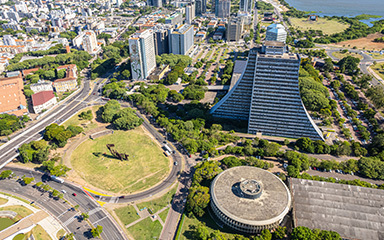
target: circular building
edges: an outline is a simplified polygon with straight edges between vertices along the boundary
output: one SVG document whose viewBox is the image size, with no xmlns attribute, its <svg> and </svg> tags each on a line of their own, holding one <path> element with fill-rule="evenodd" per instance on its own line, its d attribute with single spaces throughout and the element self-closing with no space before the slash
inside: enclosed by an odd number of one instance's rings
<svg viewBox="0 0 384 240">
<path fill-rule="evenodd" d="M 272 229 L 278 226 L 290 209 L 291 201 L 291 196 L 289 190 L 286 186 L 278 177 L 271 173 L 260 168 L 245 166 L 239 166 L 224 171 L 215 177 L 211 185 L 211 206 L 217 218 L 223 223 L 233 229 L 240 232 L 250 234 L 254 234 L 258 233 L 264 229 Z"/>
</svg>

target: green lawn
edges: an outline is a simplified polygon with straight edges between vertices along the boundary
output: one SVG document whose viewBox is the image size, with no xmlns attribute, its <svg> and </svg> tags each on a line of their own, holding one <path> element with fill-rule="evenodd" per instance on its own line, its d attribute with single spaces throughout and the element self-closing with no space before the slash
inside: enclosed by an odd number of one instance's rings
<svg viewBox="0 0 384 240">
<path fill-rule="evenodd" d="M 150 201 L 137 204 L 137 206 L 139 209 L 143 209 L 145 207 L 152 210 L 153 213 L 155 213 L 165 207 L 171 202 L 172 198 L 176 191 L 176 187 L 174 187 L 168 192 L 162 196 L 156 199 Z"/>
<path fill-rule="evenodd" d="M 359 54 L 352 52 L 343 53 L 341 52 L 333 52 L 332 55 L 337 58 L 340 59 L 341 59 L 345 57 L 350 56 L 360 59 L 360 60 L 363 59 L 363 56 Z"/>
<path fill-rule="evenodd" d="M 0 208 L 0 211 L 13 211 L 17 213 L 17 216 L 13 219 L 17 221 L 33 213 L 31 210 L 23 206 L 19 205 L 11 205 L 13 206 L 8 206 Z"/>
<path fill-rule="evenodd" d="M 384 63 L 378 63 L 376 64 L 371 66 L 371 69 L 377 73 L 383 80 L 384 78 Z"/>
<path fill-rule="evenodd" d="M 376 53 L 369 53 L 370 56 L 374 59 L 384 59 L 384 54 Z"/>
<path fill-rule="evenodd" d="M 86 181 L 92 185 L 103 190 L 115 193 L 128 194 L 146 189 L 154 185 L 167 176 L 170 167 L 169 159 L 165 157 L 162 150 L 144 131 L 142 127 L 135 128 L 137 129 L 126 131 L 119 131 L 115 130 L 113 134 L 101 137 L 94 140 L 89 139 L 82 143 L 71 155 L 71 163 L 75 171 Z M 106 144 L 114 144 L 117 151 L 129 154 L 129 161 L 122 161 L 114 158 L 107 149 Z M 102 153 L 99 157 L 93 153 Z"/>
<path fill-rule="evenodd" d="M 158 214 L 159 216 L 163 221 L 165 223 L 169 210 L 169 208 L 168 208 L 162 212 Z"/>
<path fill-rule="evenodd" d="M 140 218 L 136 211 L 132 205 L 129 205 L 125 207 L 118 208 L 114 210 L 116 214 L 124 225 L 124 226 L 129 224 Z"/>
<path fill-rule="evenodd" d="M 101 107 L 99 106 L 91 106 L 93 107 L 89 107 L 82 110 L 77 113 L 69 119 L 63 123 L 63 126 L 67 127 L 70 125 L 74 125 L 83 127 L 86 131 L 89 130 L 96 128 L 97 126 L 96 121 L 95 123 L 96 111 Z M 88 120 L 86 120 L 80 119 L 78 115 L 82 112 L 89 110 L 92 109 L 94 119 L 90 121 Z"/>
<path fill-rule="evenodd" d="M 48 234 L 40 225 L 36 225 L 32 230 L 32 235 L 34 236 L 35 240 L 52 240 L 52 239 Z"/>
<path fill-rule="evenodd" d="M 312 29 L 313 30 L 322 30 L 324 34 L 329 34 L 329 35 L 343 31 L 349 27 L 349 25 L 335 20 L 328 20 L 323 18 L 319 18 L 318 21 L 310 21 L 309 22 L 307 18 L 290 18 L 289 20 L 294 28 L 297 28 L 303 31 Z"/>
<path fill-rule="evenodd" d="M 158 220 L 154 221 L 154 222 L 148 217 L 136 224 L 128 228 L 128 230 L 134 238 L 136 240 L 149 240 L 158 239 L 160 235 L 162 230 L 162 226 Z"/>
<path fill-rule="evenodd" d="M 1 198 L 0 199 L 0 205 L 3 205 L 7 203 L 9 201 L 7 199 Z"/>
</svg>

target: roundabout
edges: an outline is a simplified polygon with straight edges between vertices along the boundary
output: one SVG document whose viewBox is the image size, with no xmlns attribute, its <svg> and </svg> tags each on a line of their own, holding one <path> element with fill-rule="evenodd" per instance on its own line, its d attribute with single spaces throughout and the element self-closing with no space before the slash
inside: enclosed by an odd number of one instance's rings
<svg viewBox="0 0 384 240">
<path fill-rule="evenodd" d="M 94 139 L 85 139 L 71 154 L 70 159 L 73 172 L 69 174 L 69 177 L 76 175 L 86 182 L 90 187 L 94 187 L 106 192 L 118 194 L 129 194 L 142 191 L 150 188 L 159 183 L 168 176 L 171 168 L 171 160 L 164 155 L 163 151 L 160 147 L 147 133 L 142 126 L 135 129 L 127 131 L 111 131 L 111 134 L 98 137 Z M 113 144 L 116 151 L 129 155 L 128 160 L 120 160 L 110 152 L 107 146 L 109 144 Z"/>
</svg>

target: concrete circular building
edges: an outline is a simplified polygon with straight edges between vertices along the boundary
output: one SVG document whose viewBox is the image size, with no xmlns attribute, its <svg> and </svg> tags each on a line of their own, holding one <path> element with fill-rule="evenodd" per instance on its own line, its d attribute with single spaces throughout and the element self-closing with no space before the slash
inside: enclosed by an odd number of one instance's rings
<svg viewBox="0 0 384 240">
<path fill-rule="evenodd" d="M 272 229 L 278 226 L 290 209 L 291 201 L 291 196 L 289 190 L 281 180 L 273 174 L 260 168 L 245 166 L 239 166 L 224 171 L 215 177 L 211 185 L 211 200 L 210 204 L 217 218 L 223 223 L 233 229 L 240 232 L 250 234 L 254 234 L 258 233 L 264 229 Z"/>
</svg>

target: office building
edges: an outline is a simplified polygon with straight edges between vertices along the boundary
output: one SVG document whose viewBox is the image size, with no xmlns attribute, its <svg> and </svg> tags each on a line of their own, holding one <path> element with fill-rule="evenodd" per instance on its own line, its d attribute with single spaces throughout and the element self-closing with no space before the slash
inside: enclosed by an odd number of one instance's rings
<svg viewBox="0 0 384 240">
<path fill-rule="evenodd" d="M 285 49 L 285 44 L 281 42 L 266 42 L 262 48 L 250 50 L 246 67 L 241 78 L 229 92 L 211 109 L 211 113 L 216 117 L 243 120 L 248 121 L 248 133 L 253 134 L 261 133 L 265 135 L 293 138 L 307 137 L 313 140 L 324 140 L 320 130 L 313 121 L 306 110 L 301 100 L 299 89 L 299 78 L 300 59 L 299 55 L 287 53 Z"/>
<path fill-rule="evenodd" d="M 229 0 L 215 0 L 215 16 L 221 18 L 228 18 L 230 15 L 230 11 L 231 1 Z"/>
<path fill-rule="evenodd" d="M 165 24 L 171 24 L 173 27 L 182 24 L 183 20 L 182 14 L 178 13 L 176 13 L 174 14 L 169 17 L 165 19 Z"/>
<path fill-rule="evenodd" d="M 139 32 L 132 36 L 129 40 L 129 45 L 131 61 L 131 72 L 133 80 L 142 80 L 146 79 L 155 68 L 156 66 L 154 39 L 152 31 L 148 29 L 144 31 Z"/>
<path fill-rule="evenodd" d="M 267 27 L 266 36 L 266 41 L 273 41 L 286 42 L 287 34 L 287 33 L 284 26 L 283 25 L 274 23 L 275 24 L 272 24 Z"/>
<path fill-rule="evenodd" d="M 245 166 L 238 166 L 226 170 L 217 175 L 212 182 L 210 188 L 210 193 L 211 199 L 210 204 L 212 212 L 217 218 L 213 218 L 219 225 L 237 232 L 248 234 L 256 234 L 265 229 L 272 230 L 278 227 L 290 210 L 292 201 L 290 191 L 285 184 L 277 176 L 270 172 L 257 167 Z"/>
<path fill-rule="evenodd" d="M 186 16 L 185 21 L 186 24 L 191 24 L 193 19 L 195 18 L 195 3 L 193 2 L 191 3 L 189 3 L 185 8 L 185 12 Z"/>
<path fill-rule="evenodd" d="M 0 114 L 8 114 L 12 115 L 21 116 L 24 114 L 28 113 L 26 100 L 25 96 L 23 92 L 24 84 L 23 86 L 23 81 L 20 71 L 19 74 L 15 76 L 13 76 L 6 78 L 0 78 Z"/>
<path fill-rule="evenodd" d="M 147 5 L 149 6 L 162 7 L 162 0 L 147 0 Z"/>
<path fill-rule="evenodd" d="M 155 54 L 157 55 L 161 55 L 165 53 L 169 53 L 169 33 L 167 29 L 156 29 L 154 33 L 154 38 Z"/>
<path fill-rule="evenodd" d="M 205 0 L 196 0 L 195 3 L 195 15 L 201 15 L 205 13 L 206 13 L 206 5 L 207 1 Z"/>
<path fill-rule="evenodd" d="M 227 26 L 227 30 L 226 35 L 227 41 L 239 41 L 241 36 L 242 30 L 242 25 L 241 20 L 234 18 L 233 18 L 228 22 Z"/>
<path fill-rule="evenodd" d="M 242 11 L 250 13 L 252 11 L 253 7 L 253 0 L 240 0 L 240 11 Z"/>
<path fill-rule="evenodd" d="M 170 35 L 169 48 L 170 53 L 184 55 L 188 55 L 193 48 L 194 42 L 194 31 L 193 26 L 186 24 L 184 24 L 172 31 Z"/>
</svg>

